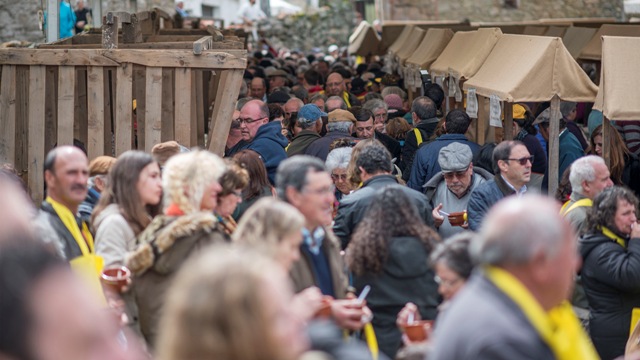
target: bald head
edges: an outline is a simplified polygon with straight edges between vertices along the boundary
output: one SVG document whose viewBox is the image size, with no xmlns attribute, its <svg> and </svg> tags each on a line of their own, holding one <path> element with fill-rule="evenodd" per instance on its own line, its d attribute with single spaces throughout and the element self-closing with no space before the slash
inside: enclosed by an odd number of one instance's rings
<svg viewBox="0 0 640 360">
<path fill-rule="evenodd" d="M 327 78 L 326 85 L 326 96 L 341 96 L 344 91 L 345 91 L 344 80 L 341 74 L 335 72 L 330 74 Z"/>
<path fill-rule="evenodd" d="M 44 174 L 47 187 L 47 195 L 76 213 L 78 205 L 86 198 L 87 192 L 87 185 L 89 174 L 88 160 L 86 156 L 79 148 L 70 146 L 60 146 L 52 150 L 48 153 L 44 163 Z"/>
<path fill-rule="evenodd" d="M 259 128 L 263 125 L 268 123 L 269 119 L 269 110 L 267 104 L 259 100 L 251 100 L 244 105 L 241 110 L 239 119 L 241 132 L 242 132 L 242 139 L 246 141 L 252 141 L 254 138 Z"/>
<path fill-rule="evenodd" d="M 263 99 L 266 92 L 266 80 L 263 78 L 259 77 L 255 77 L 251 80 L 250 87 L 251 95 L 253 98 L 262 100 Z"/>
</svg>

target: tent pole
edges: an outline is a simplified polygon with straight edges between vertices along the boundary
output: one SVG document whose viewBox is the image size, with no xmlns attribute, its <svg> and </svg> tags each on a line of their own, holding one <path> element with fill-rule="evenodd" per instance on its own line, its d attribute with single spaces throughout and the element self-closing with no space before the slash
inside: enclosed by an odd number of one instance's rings
<svg viewBox="0 0 640 360">
<path fill-rule="evenodd" d="M 610 120 L 605 116 L 603 116 L 602 133 L 602 156 L 608 168 L 610 168 L 611 158 L 611 154 L 610 133 L 611 131 L 615 131 L 611 126 Z"/>
<path fill-rule="evenodd" d="M 60 19 L 59 15 L 60 5 L 60 0 L 47 0 L 46 34 L 46 41 L 49 43 L 59 40 L 59 25 Z"/>
<path fill-rule="evenodd" d="M 486 98 L 484 96 L 478 95 L 478 116 L 476 120 L 476 142 L 480 145 L 484 145 L 486 142 L 486 137 L 485 135 L 487 130 L 488 124 L 487 120 L 488 118 L 488 110 L 486 106 L 485 100 Z"/>
<path fill-rule="evenodd" d="M 504 140 L 513 140 L 513 103 L 511 102 L 504 101 L 504 128 L 504 137 L 503 135 Z"/>
<path fill-rule="evenodd" d="M 560 98 L 555 94 L 551 101 L 551 114 L 549 130 L 549 156 L 548 171 L 549 175 L 548 180 L 548 192 L 551 196 L 555 195 L 559 182 L 559 163 L 559 122 L 562 117 L 560 111 Z"/>
</svg>

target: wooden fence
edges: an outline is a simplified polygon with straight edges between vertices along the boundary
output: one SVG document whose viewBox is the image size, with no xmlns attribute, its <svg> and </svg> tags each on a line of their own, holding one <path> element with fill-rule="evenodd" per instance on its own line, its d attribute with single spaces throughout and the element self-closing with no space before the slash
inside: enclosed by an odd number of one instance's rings
<svg viewBox="0 0 640 360">
<path fill-rule="evenodd" d="M 75 139 L 84 145 L 90 159 L 103 154 L 116 156 L 130 149 L 150 151 L 154 144 L 174 139 L 186 147 L 201 146 L 219 154 L 223 152 L 235 101 L 239 93 L 246 62 L 246 52 L 241 41 L 225 39 L 221 34 L 212 31 L 207 35 L 163 35 L 150 21 L 145 34 L 143 21 L 138 21 L 135 13 L 122 21 L 110 13 L 103 20 L 102 35 L 85 34 L 34 49 L 0 49 L 0 163 L 11 162 L 27 181 L 33 200 L 39 203 L 43 196 L 43 164 L 46 153 L 56 145 L 73 144 Z M 122 31 L 118 32 L 118 23 L 122 23 Z M 205 145 L 205 132 L 209 141 Z"/>
</svg>

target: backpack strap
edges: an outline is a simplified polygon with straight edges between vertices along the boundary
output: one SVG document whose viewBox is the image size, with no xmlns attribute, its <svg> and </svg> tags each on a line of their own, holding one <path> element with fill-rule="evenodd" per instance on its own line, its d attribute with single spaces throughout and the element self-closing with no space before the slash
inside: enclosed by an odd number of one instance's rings
<svg viewBox="0 0 640 360">
<path fill-rule="evenodd" d="M 413 130 L 416 137 L 417 145 L 419 147 L 423 141 L 422 135 L 421 131 L 418 128 L 414 128 Z"/>
</svg>

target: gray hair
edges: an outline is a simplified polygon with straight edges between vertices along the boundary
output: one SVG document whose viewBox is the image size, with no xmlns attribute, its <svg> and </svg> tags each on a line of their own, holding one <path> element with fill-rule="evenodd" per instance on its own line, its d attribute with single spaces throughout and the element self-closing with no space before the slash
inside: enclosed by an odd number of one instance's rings
<svg viewBox="0 0 640 360">
<path fill-rule="evenodd" d="M 571 185 L 572 191 L 583 194 L 582 181 L 590 182 L 594 181 L 596 177 L 594 166 L 597 164 L 601 164 L 606 166 L 604 159 L 595 155 L 588 155 L 575 160 L 571 165 L 569 178 Z"/>
<path fill-rule="evenodd" d="M 383 98 L 388 95 L 391 94 L 396 94 L 400 96 L 403 100 L 407 100 L 407 93 L 399 87 L 397 86 L 387 86 L 382 90 L 381 94 Z"/>
<path fill-rule="evenodd" d="M 329 173 L 336 169 L 347 169 L 349 164 L 352 152 L 352 147 L 340 147 L 342 148 L 337 148 L 331 151 L 328 155 L 325 162 L 327 169 Z"/>
<path fill-rule="evenodd" d="M 327 104 L 331 101 L 340 101 L 341 104 L 340 105 L 339 109 L 346 110 L 347 110 L 347 106 L 344 100 L 338 96 L 330 96 L 325 102 L 325 110 L 328 110 L 328 108 Z M 334 110 L 336 109 L 331 109 Z"/>
<path fill-rule="evenodd" d="M 391 172 L 392 168 L 392 162 L 391 155 L 387 149 L 381 143 L 374 143 L 369 146 L 362 148 L 361 152 L 356 160 L 356 169 L 361 167 L 369 174 L 374 174 L 382 172 Z"/>
<path fill-rule="evenodd" d="M 245 104 L 252 100 L 256 100 L 254 98 L 248 97 L 243 97 L 238 100 L 236 104 L 236 110 L 241 111 Z"/>
<path fill-rule="evenodd" d="M 326 172 L 326 168 L 320 159 L 312 156 L 304 155 L 299 155 L 287 159 L 281 162 L 278 168 L 276 176 L 276 191 L 281 199 L 288 202 L 286 195 L 286 189 L 289 187 L 293 187 L 296 191 L 301 192 L 307 184 L 307 176 L 309 172 Z"/>
<path fill-rule="evenodd" d="M 471 245 L 471 253 L 478 265 L 524 265 L 530 262 L 541 250 L 547 257 L 552 258 L 558 253 L 567 234 L 571 230 L 570 226 L 566 226 L 564 217 L 558 216 L 559 206 L 554 200 L 538 195 L 526 195 L 522 197 L 508 197 L 494 206 L 485 218 L 478 235 Z"/>
<path fill-rule="evenodd" d="M 419 120 L 423 120 L 435 118 L 437 114 L 437 107 L 434 101 L 428 97 L 424 96 L 420 96 L 415 99 L 412 104 L 411 112 L 415 113 Z"/>
<path fill-rule="evenodd" d="M 315 125 L 318 120 L 318 119 L 313 120 L 304 118 L 305 117 L 298 116 L 296 122 L 299 127 L 304 130 L 307 129 L 311 128 Z"/>
<path fill-rule="evenodd" d="M 560 104 L 560 111 L 563 118 L 566 118 L 572 111 L 576 109 L 577 103 L 575 102 L 562 101 Z"/>
<path fill-rule="evenodd" d="M 346 133 L 350 135 L 350 127 L 354 124 L 350 121 L 342 121 L 338 122 L 332 122 L 327 124 L 327 130 L 331 132 L 332 131 L 336 131 Z"/>
<path fill-rule="evenodd" d="M 388 112 L 388 107 L 386 103 L 382 100 L 378 99 L 373 99 L 365 102 L 362 107 L 372 112 L 373 113 L 378 110 L 380 109 L 384 109 L 386 113 L 387 110 Z"/>
</svg>

